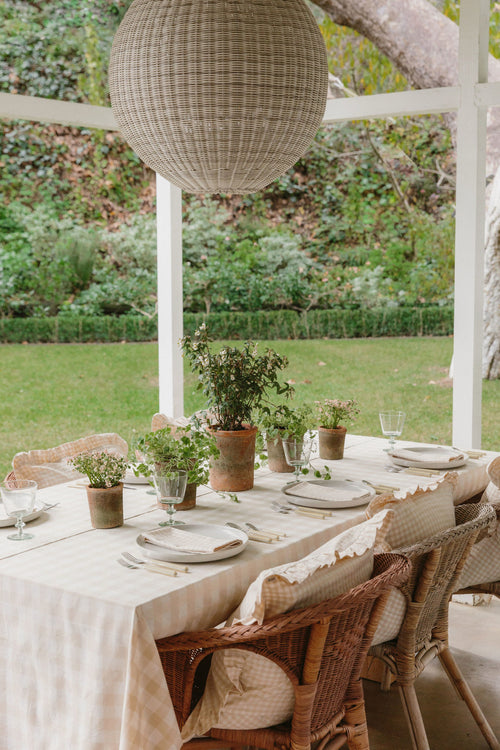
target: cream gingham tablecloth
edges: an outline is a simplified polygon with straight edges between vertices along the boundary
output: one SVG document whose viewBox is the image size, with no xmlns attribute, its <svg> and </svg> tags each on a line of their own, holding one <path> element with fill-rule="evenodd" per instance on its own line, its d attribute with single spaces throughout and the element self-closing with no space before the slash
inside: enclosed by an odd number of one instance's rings
<svg viewBox="0 0 500 750">
<path fill-rule="evenodd" d="M 0 682 L 0 750 L 177 750 L 182 744 L 154 640 L 180 632 L 217 625 L 236 607 L 250 583 L 262 569 L 302 557 L 344 529 L 362 520 L 364 507 L 334 511 L 331 518 L 319 520 L 293 514 L 281 515 L 271 510 L 271 499 L 285 499 L 279 490 L 291 476 L 258 472 L 254 489 L 240 494 L 240 504 L 232 503 L 207 490 L 199 492 L 196 509 L 182 514 L 183 521 L 220 524 L 249 521 L 286 532 L 287 538 L 270 545 L 251 541 L 239 556 L 208 564 L 190 565 L 190 572 L 173 578 L 141 570 L 128 570 L 115 563 L 121 551 L 140 552 L 135 540 L 140 532 L 154 528 L 165 513 L 151 506 L 155 499 L 142 487 L 124 491 L 125 526 L 109 530 L 91 530 L 85 489 L 62 485 L 40 491 L 37 498 L 61 504 L 29 524 L 35 539 L 20 543 L 5 539 L 11 529 L 0 528 Z M 330 463 L 335 477 L 367 480 L 405 487 L 430 484 L 436 479 L 385 472 L 384 440 L 349 435 L 345 459 Z M 463 473 L 473 483 L 485 481 L 485 466 L 493 453 L 478 461 L 469 462 Z"/>
</svg>

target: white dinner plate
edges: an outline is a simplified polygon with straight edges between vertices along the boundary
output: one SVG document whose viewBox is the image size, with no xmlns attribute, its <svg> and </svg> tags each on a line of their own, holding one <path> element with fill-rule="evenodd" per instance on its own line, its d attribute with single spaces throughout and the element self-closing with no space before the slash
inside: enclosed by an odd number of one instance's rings
<svg viewBox="0 0 500 750">
<path fill-rule="evenodd" d="M 404 451 L 410 453 L 416 457 L 413 459 L 400 457 L 388 454 L 392 462 L 396 465 L 409 468 L 449 469 L 463 466 L 466 462 L 468 457 L 463 453 L 452 448 L 437 446 L 415 446 L 405 448 Z"/>
<path fill-rule="evenodd" d="M 229 527 L 198 523 L 200 524 L 183 524 L 183 528 L 188 531 L 212 537 L 223 542 L 227 542 L 237 539 L 241 540 L 242 544 L 236 547 L 224 549 L 211 553 L 194 553 L 184 552 L 155 545 L 145 540 L 141 533 L 137 538 L 137 544 L 142 548 L 145 555 L 150 558 L 171 562 L 188 563 L 211 562 L 231 557 L 240 554 L 248 544 L 248 537 L 245 532 Z"/>
<path fill-rule="evenodd" d="M 5 527 L 14 526 L 16 522 L 16 519 L 6 514 L 5 509 L 2 503 L 0 503 L 0 527 Z M 26 515 L 23 519 L 25 523 L 34 520 L 40 516 L 43 511 L 43 504 L 35 502 L 34 508 L 32 513 Z"/>
<path fill-rule="evenodd" d="M 319 485 L 320 487 L 331 488 L 333 492 L 338 491 L 349 496 L 341 499 L 335 499 L 335 497 L 328 499 L 305 497 L 290 494 L 286 491 L 301 484 L 302 482 L 291 483 L 282 487 L 281 491 L 286 494 L 288 502 L 296 505 L 315 508 L 332 509 L 338 509 L 358 506 L 367 504 L 376 494 L 373 488 L 361 481 L 345 479 L 334 479 L 328 480 L 316 479 L 314 480 L 308 480 L 307 484 Z"/>
<path fill-rule="evenodd" d="M 149 478 L 141 475 L 137 477 L 132 470 L 127 470 L 125 476 L 124 481 L 123 479 L 124 484 L 128 484 L 149 485 L 150 483 Z"/>
</svg>

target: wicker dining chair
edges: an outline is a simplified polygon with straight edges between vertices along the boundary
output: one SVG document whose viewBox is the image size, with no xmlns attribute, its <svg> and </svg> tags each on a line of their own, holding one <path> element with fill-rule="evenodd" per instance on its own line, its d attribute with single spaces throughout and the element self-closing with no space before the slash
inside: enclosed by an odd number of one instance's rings
<svg viewBox="0 0 500 750">
<path fill-rule="evenodd" d="M 413 746 L 417 750 L 429 750 L 429 745 L 414 686 L 415 680 L 429 662 L 437 655 L 450 680 L 469 709 L 490 748 L 500 750 L 500 745 L 457 665 L 448 645 L 448 613 L 449 601 L 456 588 L 457 581 L 471 547 L 481 532 L 494 521 L 495 515 L 493 508 L 489 504 L 460 505 L 455 508 L 456 526 L 430 537 L 415 545 L 394 551 L 405 555 L 410 559 L 412 566 L 410 575 L 400 588 L 407 600 L 407 608 L 398 637 L 394 640 L 373 646 L 368 654 L 380 658 L 387 669 L 382 681 L 382 689 L 389 689 L 391 675 L 395 678 L 409 727 Z"/>
<path fill-rule="evenodd" d="M 329 750 L 341 747 L 347 742 L 350 750 L 368 750 L 369 746 L 361 678 L 362 665 L 391 587 L 399 586 L 408 575 L 409 563 L 403 556 L 391 554 L 376 555 L 372 578 L 338 597 L 269 618 L 261 624 L 239 625 L 183 634 L 156 641 L 178 721 L 181 728 L 202 694 L 211 654 L 220 649 L 244 649 L 265 656 L 279 666 L 290 679 L 294 687 L 295 703 L 292 717 L 287 723 L 259 729 L 244 730 L 228 729 L 212 729 L 201 738 L 194 738 L 183 745 L 190 750 L 208 747 L 253 747 L 271 750 L 309 750 L 312 743 L 319 743 L 316 750 L 321 750 L 329 741 Z"/>
</svg>

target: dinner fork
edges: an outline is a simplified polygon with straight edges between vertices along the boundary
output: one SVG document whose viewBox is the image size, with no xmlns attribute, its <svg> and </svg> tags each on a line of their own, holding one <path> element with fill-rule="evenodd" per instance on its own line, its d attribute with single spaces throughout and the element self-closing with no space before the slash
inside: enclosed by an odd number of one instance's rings
<svg viewBox="0 0 500 750">
<path fill-rule="evenodd" d="M 160 560 L 155 560 L 153 564 L 173 570 L 184 572 L 189 572 L 189 568 L 184 565 L 179 565 Z M 141 560 L 130 553 L 126 551 L 121 553 L 124 558 L 128 561 L 136 565 L 146 565 L 148 561 Z"/>
<path fill-rule="evenodd" d="M 61 504 L 58 502 L 49 504 L 44 502 L 43 501 L 43 505 L 42 510 L 46 511 L 59 505 Z"/>
<path fill-rule="evenodd" d="M 178 574 L 176 570 L 166 568 L 162 568 L 151 563 L 144 563 L 144 569 L 153 572 L 162 574 L 167 575 L 172 577 Z M 132 563 L 122 558 L 118 558 L 117 561 L 118 563 L 127 568 L 132 569 L 139 570 L 140 566 Z"/>
</svg>

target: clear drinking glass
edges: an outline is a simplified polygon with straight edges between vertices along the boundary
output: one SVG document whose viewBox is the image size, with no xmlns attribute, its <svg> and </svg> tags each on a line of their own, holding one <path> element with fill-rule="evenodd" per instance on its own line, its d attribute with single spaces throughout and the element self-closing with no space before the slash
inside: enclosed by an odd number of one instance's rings
<svg viewBox="0 0 500 750">
<path fill-rule="evenodd" d="M 313 441 L 307 438 L 301 439 L 295 438 L 283 439 L 283 446 L 285 458 L 288 464 L 294 467 L 294 481 L 299 481 L 301 469 L 309 463 L 309 461 L 313 445 Z"/>
<path fill-rule="evenodd" d="M 16 525 L 17 533 L 8 535 L 7 538 L 13 540 L 25 540 L 33 538 L 33 534 L 28 534 L 23 531 L 25 525 L 23 518 L 33 511 L 37 488 L 37 484 L 34 480 L 18 479 L 6 479 L 0 486 L 0 492 L 6 513 L 10 516 L 16 518 Z"/>
<path fill-rule="evenodd" d="M 187 471 L 181 470 L 152 474 L 157 495 L 158 502 L 167 506 L 166 510 L 168 515 L 167 521 L 158 523 L 161 526 L 172 526 L 181 523 L 174 520 L 174 516 L 176 511 L 175 505 L 182 502 L 186 490 L 187 482 Z"/>
<path fill-rule="evenodd" d="M 403 428 L 406 414 L 402 411 L 388 411 L 386 412 L 380 412 L 379 417 L 382 431 L 385 436 L 389 438 L 389 447 L 383 450 L 390 452 L 393 450 L 397 437 L 401 435 Z"/>
</svg>

